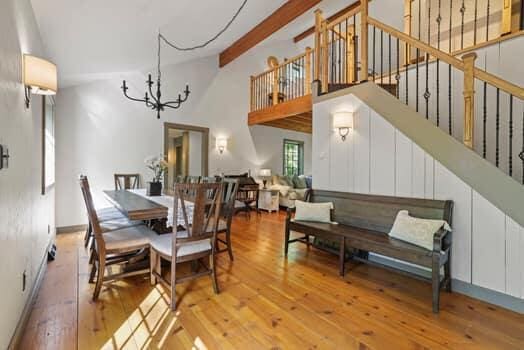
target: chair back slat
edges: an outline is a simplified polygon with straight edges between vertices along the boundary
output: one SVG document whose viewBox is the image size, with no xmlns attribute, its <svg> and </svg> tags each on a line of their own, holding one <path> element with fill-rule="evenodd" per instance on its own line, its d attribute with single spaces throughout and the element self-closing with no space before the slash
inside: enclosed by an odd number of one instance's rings
<svg viewBox="0 0 524 350">
<path fill-rule="evenodd" d="M 136 189 L 140 188 L 140 175 L 138 174 L 114 174 L 114 178 L 115 190 L 123 190 Z"/>
<path fill-rule="evenodd" d="M 80 175 L 79 180 L 82 193 L 86 207 L 89 221 L 92 227 L 93 232 L 97 246 L 99 249 L 105 245 L 105 243 L 102 235 L 102 231 L 100 225 L 95 207 L 93 201 L 87 176 Z"/>
<path fill-rule="evenodd" d="M 224 178 L 222 181 L 223 186 L 222 187 L 222 216 L 225 218 L 231 218 L 234 210 L 235 200 L 236 200 L 239 187 L 239 180 L 232 178 Z"/>
<path fill-rule="evenodd" d="M 179 208 L 180 205 L 185 228 L 188 234 L 188 238 L 177 238 L 176 232 L 177 228 L 174 225 L 174 237 L 173 242 L 174 248 L 185 241 L 192 241 L 200 239 L 212 238 L 216 232 L 221 204 L 220 202 L 222 186 L 220 183 L 202 183 L 200 184 L 175 184 L 174 195 L 174 199 L 173 222 L 178 222 Z M 192 215 L 188 214 L 189 207 L 188 202 L 192 202 Z M 192 217 L 192 222 L 188 219 Z"/>
</svg>

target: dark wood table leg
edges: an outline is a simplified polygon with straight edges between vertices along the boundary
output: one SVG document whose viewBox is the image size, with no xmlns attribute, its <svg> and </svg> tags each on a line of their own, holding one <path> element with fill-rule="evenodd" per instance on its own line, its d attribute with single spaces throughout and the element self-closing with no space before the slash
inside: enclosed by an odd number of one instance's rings
<svg viewBox="0 0 524 350">
<path fill-rule="evenodd" d="M 342 277 L 345 275 L 345 237 L 341 237 L 340 239 L 339 258 L 339 272 Z"/>
</svg>

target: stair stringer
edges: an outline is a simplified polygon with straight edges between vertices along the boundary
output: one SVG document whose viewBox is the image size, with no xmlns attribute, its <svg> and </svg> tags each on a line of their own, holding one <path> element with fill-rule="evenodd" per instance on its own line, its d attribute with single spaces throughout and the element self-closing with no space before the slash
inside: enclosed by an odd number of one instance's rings
<svg viewBox="0 0 524 350">
<path fill-rule="evenodd" d="M 327 94 L 313 96 L 313 104 L 347 95 L 354 95 L 386 120 L 397 129 L 474 190 L 521 226 L 524 227 L 524 186 L 510 177 L 473 151 L 437 127 L 418 113 L 372 82 L 367 82 Z M 314 86 L 313 91 L 319 91 Z"/>
</svg>

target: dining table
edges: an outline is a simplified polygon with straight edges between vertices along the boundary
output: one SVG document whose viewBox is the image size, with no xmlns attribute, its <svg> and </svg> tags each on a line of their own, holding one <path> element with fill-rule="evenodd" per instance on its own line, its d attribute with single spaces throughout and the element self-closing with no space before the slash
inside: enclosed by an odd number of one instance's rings
<svg viewBox="0 0 524 350">
<path fill-rule="evenodd" d="M 105 196 L 110 203 L 121 212 L 130 220 L 138 220 L 148 222 L 153 230 L 160 234 L 173 232 L 173 224 L 174 196 L 167 194 L 163 194 L 159 196 L 148 196 L 145 189 L 131 189 L 129 190 L 109 190 L 103 191 Z M 184 226 L 185 223 L 181 207 L 179 204 L 178 211 L 177 226 Z M 191 210 L 192 203 L 186 202 L 189 223 L 192 223 Z"/>
</svg>

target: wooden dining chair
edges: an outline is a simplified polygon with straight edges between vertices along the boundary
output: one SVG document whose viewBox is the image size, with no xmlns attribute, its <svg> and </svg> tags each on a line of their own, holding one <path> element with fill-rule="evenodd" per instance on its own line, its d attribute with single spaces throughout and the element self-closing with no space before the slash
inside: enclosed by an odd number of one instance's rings
<svg viewBox="0 0 524 350">
<path fill-rule="evenodd" d="M 252 185 L 244 185 L 239 188 L 235 204 L 235 213 L 242 212 L 246 212 L 246 218 L 249 219 L 251 218 L 251 211 L 254 210 L 259 213 L 258 205 L 259 187 L 257 183 Z"/>
<path fill-rule="evenodd" d="M 215 263 L 216 259 L 215 250 L 216 228 L 220 213 L 221 193 L 221 183 L 207 183 L 205 184 L 175 184 L 174 199 L 173 222 L 178 222 L 179 205 L 185 222 L 183 231 L 178 231 L 175 224 L 172 234 L 158 236 L 151 241 L 150 258 L 151 284 L 155 285 L 157 280 L 168 286 L 171 291 L 171 309 L 176 310 L 176 284 L 187 280 L 209 275 L 212 280 L 214 292 L 219 294 Z M 194 262 L 204 267 L 204 271 L 194 270 L 192 274 L 182 277 L 177 276 L 177 264 L 184 262 Z M 162 259 L 171 262 L 171 269 L 170 280 L 165 279 L 161 272 Z M 209 267 L 202 262 L 204 258 L 209 258 Z M 188 211 L 188 202 L 192 203 L 190 210 L 192 209 L 192 215 Z M 192 217 L 192 222 L 188 219 Z M 209 228 L 213 228 L 210 233 Z"/>
<path fill-rule="evenodd" d="M 136 189 L 140 188 L 140 175 L 138 174 L 114 174 L 114 180 L 115 190 L 123 190 Z"/>
<path fill-rule="evenodd" d="M 212 183 L 221 182 L 221 178 L 218 176 L 207 176 L 205 177 L 201 177 L 199 183 Z"/>
<path fill-rule="evenodd" d="M 217 228 L 216 249 L 217 254 L 227 251 L 231 260 L 234 260 L 232 249 L 231 236 L 231 227 L 232 221 L 235 211 L 235 203 L 239 186 L 239 182 L 237 179 L 225 178 L 222 181 L 222 198 L 221 213 Z M 225 245 L 225 248 L 220 248 L 219 244 Z M 226 237 L 221 238 L 221 234 Z"/>
<path fill-rule="evenodd" d="M 91 223 L 95 240 L 94 255 L 94 259 L 90 277 L 90 283 L 94 280 L 96 274 L 96 283 L 93 295 L 93 300 L 97 300 L 99 296 L 103 283 L 110 282 L 119 279 L 148 272 L 148 270 L 139 270 L 106 275 L 106 267 L 118 264 L 127 264 L 141 252 L 148 248 L 151 240 L 157 235 L 156 233 L 144 225 L 138 225 L 110 230 L 105 230 L 99 221 L 97 213 L 94 207 L 88 180 L 86 176 L 80 176 L 80 184 L 84 197 L 90 223 Z"/>
<path fill-rule="evenodd" d="M 201 176 L 186 176 L 185 179 L 185 183 L 192 184 L 197 184 L 201 182 Z"/>
</svg>

